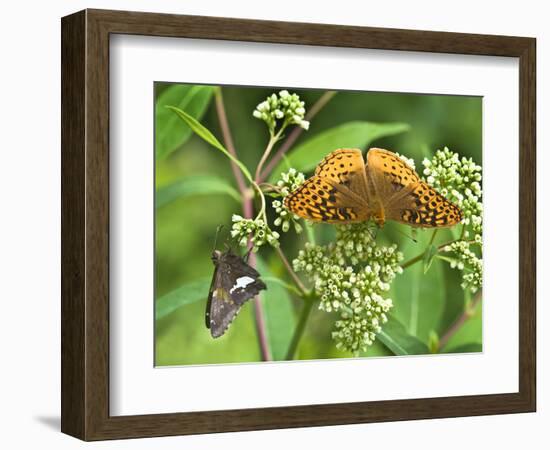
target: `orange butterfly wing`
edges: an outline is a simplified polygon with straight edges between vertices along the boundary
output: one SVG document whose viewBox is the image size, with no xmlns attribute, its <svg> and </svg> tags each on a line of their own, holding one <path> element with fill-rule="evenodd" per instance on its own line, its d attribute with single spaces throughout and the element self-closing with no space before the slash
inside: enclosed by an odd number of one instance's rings
<svg viewBox="0 0 550 450">
<path fill-rule="evenodd" d="M 315 222 L 338 223 L 346 223 L 366 221 L 369 217 L 367 203 L 366 182 L 364 161 L 361 151 L 357 149 L 338 149 L 325 157 L 317 167 L 313 176 L 307 180 L 297 189 L 284 198 L 284 205 L 296 215 Z"/>
<path fill-rule="evenodd" d="M 420 179 L 416 172 L 394 153 L 381 149 L 371 148 L 367 156 L 367 174 L 371 179 L 374 185 L 376 194 L 380 201 L 386 219 L 393 220 L 413 226 L 422 227 L 447 227 L 455 225 L 462 220 L 462 212 L 458 207 L 450 202 L 426 183 Z"/>
<path fill-rule="evenodd" d="M 316 222 L 341 223 L 362 222 L 373 218 L 381 227 L 386 219 L 418 227 L 446 227 L 455 225 L 463 219 L 461 210 L 423 181 L 414 170 L 396 154 L 384 149 L 373 148 L 368 151 L 366 167 L 361 151 L 357 149 L 338 149 L 326 156 L 318 165 L 313 176 L 307 180 L 297 189 L 284 198 L 285 207 L 302 218 Z"/>
</svg>

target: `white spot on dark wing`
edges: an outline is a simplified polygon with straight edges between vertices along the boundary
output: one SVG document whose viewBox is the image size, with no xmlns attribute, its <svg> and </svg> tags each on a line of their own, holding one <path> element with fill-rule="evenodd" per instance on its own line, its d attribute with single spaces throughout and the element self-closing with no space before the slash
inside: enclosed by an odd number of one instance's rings
<svg viewBox="0 0 550 450">
<path fill-rule="evenodd" d="M 247 287 L 250 284 L 254 282 L 253 278 L 246 276 L 244 276 L 237 279 L 235 285 L 230 289 L 229 293 L 231 294 L 237 289 L 243 289 Z"/>
</svg>

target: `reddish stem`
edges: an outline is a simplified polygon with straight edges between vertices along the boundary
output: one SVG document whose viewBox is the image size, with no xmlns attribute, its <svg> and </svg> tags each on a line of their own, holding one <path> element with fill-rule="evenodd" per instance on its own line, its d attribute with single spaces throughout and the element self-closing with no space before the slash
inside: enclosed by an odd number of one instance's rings
<svg viewBox="0 0 550 450">
<path fill-rule="evenodd" d="M 478 304 L 482 299 L 482 291 L 480 288 L 475 295 L 470 305 L 467 305 L 464 311 L 449 328 L 444 334 L 439 341 L 439 350 L 445 347 L 451 338 L 462 326 L 466 321 L 472 317 L 474 311 Z"/>
<path fill-rule="evenodd" d="M 262 360 L 267 361 L 273 360 L 272 359 L 267 336 L 264 313 L 259 295 L 254 298 L 255 319 Z M 216 95 L 216 108 L 224 142 L 226 147 L 230 154 L 237 158 L 237 153 L 234 145 L 225 110 L 221 88 L 218 88 Z M 240 170 L 232 160 L 231 166 L 243 200 L 243 213 L 244 217 L 249 219 L 253 217 L 253 208 L 252 197 L 249 193 L 245 183 L 244 178 Z M 256 267 L 256 256 L 251 252 L 248 263 L 252 267 Z"/>
<path fill-rule="evenodd" d="M 261 299 L 258 294 L 254 299 L 254 311 L 256 326 L 259 342 L 262 359 L 264 361 L 271 361 L 272 358 L 267 337 L 266 328 L 265 317 L 262 304 Z M 256 267 L 256 256 L 254 252 L 251 252 L 249 257 L 248 264 L 252 267 Z"/>
<path fill-rule="evenodd" d="M 299 289 L 302 293 L 306 293 L 308 291 L 307 290 L 297 275 L 294 271 L 288 260 L 284 254 L 280 247 L 276 247 L 276 250 L 286 269 L 289 274 Z"/>
<path fill-rule="evenodd" d="M 215 100 L 217 113 L 220 126 L 224 140 L 225 146 L 230 154 L 237 159 L 237 155 L 230 130 L 225 110 L 221 88 L 216 91 Z M 244 200 L 247 195 L 247 189 L 243 174 L 234 162 L 230 160 L 231 167 L 240 192 Z"/>
<path fill-rule="evenodd" d="M 294 144 L 303 131 L 302 127 L 296 126 L 288 136 L 285 141 L 280 147 L 271 160 L 267 163 L 265 168 L 261 173 L 258 182 L 265 180 L 285 154 Z M 306 114 L 305 119 L 310 120 L 333 98 L 336 93 L 335 91 L 327 91 L 322 95 Z"/>
</svg>

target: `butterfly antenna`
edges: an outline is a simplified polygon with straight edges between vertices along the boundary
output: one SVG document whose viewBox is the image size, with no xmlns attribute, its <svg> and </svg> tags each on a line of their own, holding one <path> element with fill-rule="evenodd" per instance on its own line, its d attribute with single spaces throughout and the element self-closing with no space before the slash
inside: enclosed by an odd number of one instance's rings
<svg viewBox="0 0 550 450">
<path fill-rule="evenodd" d="M 396 231 L 400 234 L 411 240 L 415 243 L 417 243 L 418 242 L 416 238 L 416 230 L 414 229 L 413 228 L 411 234 L 409 234 L 405 232 L 398 228 Z"/>
<path fill-rule="evenodd" d="M 223 227 L 223 225 L 219 225 L 216 230 L 214 245 L 213 252 L 216 250 L 217 246 L 218 237 L 220 232 Z"/>
</svg>

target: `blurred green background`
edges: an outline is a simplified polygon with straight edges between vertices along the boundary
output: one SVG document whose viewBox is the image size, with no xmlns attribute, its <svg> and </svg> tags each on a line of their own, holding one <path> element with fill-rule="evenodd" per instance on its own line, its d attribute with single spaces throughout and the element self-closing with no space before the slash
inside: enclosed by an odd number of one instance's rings
<svg viewBox="0 0 550 450">
<path fill-rule="evenodd" d="M 156 281 L 155 360 L 156 366 L 259 361 L 260 357 L 254 322 L 252 301 L 246 304 L 224 336 L 214 340 L 205 326 L 204 313 L 213 267 L 210 257 L 218 224 L 226 226 L 217 243 L 220 249 L 231 226 L 231 215 L 243 213 L 236 197 L 236 186 L 227 157 L 194 134 L 165 105 L 176 105 L 197 119 L 223 143 L 214 100 L 215 87 L 156 83 L 156 242 Z M 418 169 L 422 160 L 445 146 L 481 164 L 482 148 L 482 101 L 481 97 L 339 91 L 311 122 L 310 130 L 302 132 L 294 148 L 329 130 L 347 123 L 360 121 L 408 124 L 408 130 L 373 140 L 366 147 L 382 147 L 414 159 Z M 394 303 L 392 314 L 403 326 L 406 332 L 422 341 L 426 347 L 445 332 L 463 311 L 470 298 L 460 287 L 461 273 L 437 258 L 426 275 L 421 264 L 410 267 L 393 282 L 390 295 Z M 253 174 L 269 138 L 265 123 L 252 117 L 255 107 L 269 95 L 282 88 L 223 87 L 222 91 L 228 119 L 238 156 Z M 262 248 L 259 253 L 260 271 L 269 285 L 262 298 L 266 311 L 268 332 L 276 359 L 281 359 L 293 333 L 301 306 L 300 301 L 271 279 L 288 277 L 272 249 Z M 331 334 L 336 315 L 314 310 L 295 356 L 299 359 L 346 358 L 352 355 L 336 349 Z M 430 231 L 419 231 L 415 243 L 410 237 L 410 227 L 389 222 L 376 236 L 383 243 L 397 243 L 406 260 L 424 250 L 431 236 Z M 477 306 L 473 315 L 442 349 L 447 352 L 482 351 L 481 307 Z M 281 245 L 289 260 L 293 260 L 305 237 L 282 233 Z M 325 91 L 284 88 L 301 96 L 309 108 Z M 331 225 L 316 225 L 315 229 L 319 242 L 329 241 L 335 234 Z M 339 147 L 355 146 L 354 137 L 337 135 L 338 146 L 318 149 L 325 155 Z M 378 340 L 365 356 L 381 356 L 394 354 Z M 446 242 L 456 230 L 441 230 L 435 243 Z"/>
</svg>

